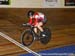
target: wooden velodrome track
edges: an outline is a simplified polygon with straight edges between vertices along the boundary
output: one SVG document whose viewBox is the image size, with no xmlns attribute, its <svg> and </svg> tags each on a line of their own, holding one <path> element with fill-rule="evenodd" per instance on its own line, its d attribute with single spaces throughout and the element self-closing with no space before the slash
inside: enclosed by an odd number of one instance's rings
<svg viewBox="0 0 75 56">
<path fill-rule="evenodd" d="M 31 10 L 39 11 L 43 12 L 47 17 L 48 18 L 48 22 L 47 22 L 46 26 L 50 28 L 52 32 L 52 38 L 50 42 L 46 45 L 42 45 L 39 41 L 35 41 L 32 45 L 33 46 L 29 47 L 31 49 L 35 51 L 39 51 L 49 49 L 60 47 L 68 45 L 75 45 L 75 9 L 65 9 L 67 8 L 63 9 L 64 8 L 58 9 L 41 9 L 41 8 L 39 9 L 35 8 L 37 9 L 33 9 Z M 1 32 L 8 35 L 9 36 L 19 42 L 20 42 L 20 36 L 22 32 L 24 29 L 25 28 L 21 26 L 22 23 L 27 22 L 26 14 L 29 9 L 30 11 L 30 8 L 11 8 L 7 9 L 9 8 L 5 8 L 1 9 L 0 7 L 0 32 Z M 19 56 L 17 55 L 28 53 L 14 44 L 12 43 L 0 36 L 0 56 Z"/>
</svg>

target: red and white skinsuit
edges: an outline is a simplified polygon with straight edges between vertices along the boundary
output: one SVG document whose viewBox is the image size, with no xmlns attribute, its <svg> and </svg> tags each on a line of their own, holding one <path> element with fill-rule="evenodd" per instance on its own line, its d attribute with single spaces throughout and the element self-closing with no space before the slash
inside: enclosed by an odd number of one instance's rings
<svg viewBox="0 0 75 56">
<path fill-rule="evenodd" d="M 37 23 L 42 22 L 43 22 L 44 18 L 44 14 L 39 12 L 35 12 L 33 16 L 30 18 L 29 17 L 29 22 L 27 22 L 31 25 L 35 26 Z"/>
</svg>

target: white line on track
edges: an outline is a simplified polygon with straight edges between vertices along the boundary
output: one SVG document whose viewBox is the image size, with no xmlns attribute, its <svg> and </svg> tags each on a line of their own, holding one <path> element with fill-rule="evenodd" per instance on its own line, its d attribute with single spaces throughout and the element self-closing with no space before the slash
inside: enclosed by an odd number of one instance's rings
<svg viewBox="0 0 75 56">
<path fill-rule="evenodd" d="M 31 53 L 36 56 L 43 56 L 33 51 L 27 47 L 21 44 L 7 35 L 1 32 L 0 31 L 0 36 L 1 36 L 13 43 L 24 50 L 30 53 Z"/>
</svg>

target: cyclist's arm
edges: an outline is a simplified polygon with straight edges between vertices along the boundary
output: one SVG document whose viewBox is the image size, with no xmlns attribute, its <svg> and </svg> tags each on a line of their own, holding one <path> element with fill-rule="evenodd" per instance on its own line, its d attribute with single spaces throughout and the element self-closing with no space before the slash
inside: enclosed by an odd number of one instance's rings
<svg viewBox="0 0 75 56">
<path fill-rule="evenodd" d="M 38 22 L 39 15 L 34 15 L 34 21 L 33 25 L 35 26 Z"/>
<path fill-rule="evenodd" d="M 32 18 L 30 18 L 28 23 L 31 25 L 32 23 Z"/>
<path fill-rule="evenodd" d="M 35 20 L 33 24 L 34 26 L 38 23 L 38 19 L 36 17 Z"/>
</svg>

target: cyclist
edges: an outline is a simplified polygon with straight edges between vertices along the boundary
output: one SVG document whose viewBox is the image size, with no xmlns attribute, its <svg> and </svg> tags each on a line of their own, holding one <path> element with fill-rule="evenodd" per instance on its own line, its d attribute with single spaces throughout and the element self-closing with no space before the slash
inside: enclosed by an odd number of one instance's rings
<svg viewBox="0 0 75 56">
<path fill-rule="evenodd" d="M 36 12 L 31 10 L 29 12 L 28 10 L 27 16 L 28 14 L 29 22 L 27 24 L 35 26 L 34 27 L 34 32 L 36 33 L 36 37 L 38 37 L 37 33 L 37 29 L 39 29 L 41 32 L 43 37 L 45 37 L 46 36 L 42 27 L 47 21 L 47 20 L 44 14 L 40 12 Z"/>
</svg>

